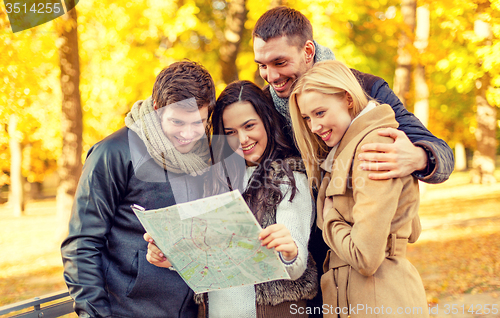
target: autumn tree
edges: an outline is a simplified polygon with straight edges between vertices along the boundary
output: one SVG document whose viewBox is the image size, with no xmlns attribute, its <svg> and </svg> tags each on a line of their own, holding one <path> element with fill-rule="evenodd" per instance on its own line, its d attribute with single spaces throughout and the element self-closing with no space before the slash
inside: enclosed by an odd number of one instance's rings
<svg viewBox="0 0 500 318">
<path fill-rule="evenodd" d="M 58 163 L 60 165 L 58 170 L 60 181 L 57 191 L 57 214 L 62 223 L 64 228 L 68 221 L 82 166 L 81 156 L 82 154 L 82 111 L 79 86 L 80 86 L 80 72 L 77 27 L 77 16 L 76 9 L 74 8 L 58 19 L 56 27 L 59 38 L 60 82 L 62 93 L 62 108 L 61 131 L 63 139 L 61 156 Z M 63 236 L 66 230 L 59 235 Z"/>
<path fill-rule="evenodd" d="M 394 91 L 405 107 L 408 107 L 408 95 L 410 88 L 412 73 L 412 48 L 414 33 L 416 22 L 416 0 L 401 0 L 401 12 L 404 22 L 404 28 L 401 32 L 399 37 L 398 52 L 397 65 L 394 78 Z"/>
<path fill-rule="evenodd" d="M 9 184 L 11 192 L 9 196 L 11 203 L 15 202 L 17 216 L 21 210 L 23 200 L 14 198 L 23 195 L 26 200 L 29 195 L 24 195 L 22 183 L 26 181 L 25 185 L 27 189 L 40 182 L 48 175 L 55 171 L 57 154 L 60 149 L 60 139 L 59 130 L 54 128 L 59 126 L 60 107 L 56 106 L 60 94 L 52 89 L 57 86 L 57 66 L 56 52 L 54 44 L 55 40 L 51 22 L 35 28 L 16 33 L 12 32 L 7 15 L 4 11 L 0 11 L 0 57 L 0 138 L 0 185 Z M 15 188 L 18 194 L 13 195 Z"/>
<path fill-rule="evenodd" d="M 500 93 L 498 89 L 500 78 L 500 57 L 498 47 L 500 45 L 498 27 L 500 23 L 500 9 L 496 6 L 491 5 L 490 1 L 476 0 L 467 2 L 455 1 L 448 2 L 442 1 L 435 3 L 434 18 L 440 29 L 435 30 L 436 34 L 434 48 L 438 57 L 436 61 L 434 71 L 433 80 L 440 93 L 434 98 L 441 101 L 442 112 L 435 114 L 443 133 L 452 144 L 463 143 L 466 147 L 476 149 L 473 164 L 474 168 L 471 181 L 487 183 L 494 182 L 492 175 L 495 166 L 497 105 L 500 105 Z"/>
<path fill-rule="evenodd" d="M 422 122 L 424 126 L 428 126 L 429 112 L 429 92 L 425 68 L 425 61 L 419 59 L 415 68 L 413 78 L 414 78 L 415 96 L 415 101 L 414 112 L 417 118 Z M 430 15 L 427 6 L 421 6 L 417 8 L 416 19 L 415 39 L 414 46 L 420 54 L 424 53 L 428 45 L 429 34 L 430 30 Z"/>
<path fill-rule="evenodd" d="M 480 68 L 484 71 L 476 80 L 475 84 L 477 129 L 475 133 L 477 144 L 477 148 L 474 154 L 473 163 L 473 177 L 472 182 L 477 183 L 489 184 L 497 182 L 494 176 L 495 166 L 495 160 L 497 143 L 496 138 L 497 114 L 496 106 L 491 104 L 488 100 L 488 91 L 492 89 L 492 77 L 487 65 L 487 56 L 482 56 L 480 52 L 478 62 Z M 478 4 L 476 11 L 476 19 L 474 22 L 474 32 L 479 42 L 479 50 L 489 52 L 492 48 L 492 34 L 490 21 L 490 1 L 485 1 Z"/>
<path fill-rule="evenodd" d="M 23 215 L 25 209 L 24 188 L 24 182 L 21 169 L 22 151 L 21 138 L 19 137 L 20 133 L 18 130 L 18 116 L 15 114 L 11 114 L 8 127 L 9 141 L 11 158 L 10 173 L 10 182 L 9 203 L 13 210 L 14 216 L 19 217 Z"/>
<path fill-rule="evenodd" d="M 227 14 L 224 33 L 224 40 L 220 49 L 220 61 L 222 77 L 223 80 L 227 85 L 233 81 L 238 80 L 238 71 L 236 61 L 243 35 L 246 18 L 247 10 L 245 6 L 247 0 L 233 0 L 228 3 Z"/>
</svg>

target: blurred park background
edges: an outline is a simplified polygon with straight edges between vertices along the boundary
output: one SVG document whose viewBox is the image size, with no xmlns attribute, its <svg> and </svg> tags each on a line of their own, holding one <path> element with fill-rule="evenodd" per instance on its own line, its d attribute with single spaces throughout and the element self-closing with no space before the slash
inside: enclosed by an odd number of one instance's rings
<svg viewBox="0 0 500 318">
<path fill-rule="evenodd" d="M 455 150 L 456 168 L 449 181 L 439 185 L 426 185 L 422 190 L 422 206 L 420 211 L 424 232 L 420 241 L 410 248 L 409 256 L 422 275 L 430 303 L 437 303 L 444 297 L 482 293 L 495 297 L 500 288 L 500 193 L 497 144 L 500 137 L 498 107 L 500 103 L 500 0 L 326 0 L 322 1 L 282 0 L 134 0 L 121 2 L 85 0 L 79 2 L 76 9 L 48 23 L 16 33 L 12 32 L 4 3 L 0 8 L 0 306 L 64 288 L 59 246 L 66 231 L 73 196 L 86 153 L 92 145 L 123 126 L 125 115 L 136 100 L 147 98 L 151 93 L 155 76 L 170 63 L 187 58 L 205 66 L 213 76 L 218 92 L 235 79 L 248 79 L 263 86 L 253 55 L 251 33 L 257 19 L 272 6 L 285 5 L 298 9 L 312 21 L 315 41 L 333 50 L 337 59 L 356 69 L 383 77 L 407 107 L 437 136 L 445 140 Z"/>
</svg>

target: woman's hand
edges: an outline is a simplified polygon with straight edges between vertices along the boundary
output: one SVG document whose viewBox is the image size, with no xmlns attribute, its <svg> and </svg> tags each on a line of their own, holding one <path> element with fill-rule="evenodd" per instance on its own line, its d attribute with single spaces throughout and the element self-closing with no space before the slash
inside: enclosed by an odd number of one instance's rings
<svg viewBox="0 0 500 318">
<path fill-rule="evenodd" d="M 145 241 L 149 242 L 148 245 L 148 251 L 146 257 L 147 261 L 155 266 L 167 268 L 172 266 L 171 264 L 164 255 L 154 242 L 153 238 L 147 233 L 145 233 L 143 237 Z"/>
<path fill-rule="evenodd" d="M 265 246 L 269 249 L 274 247 L 276 251 L 281 252 L 281 254 L 286 261 L 292 261 L 297 257 L 298 253 L 298 248 L 289 231 L 283 224 L 274 224 L 269 226 L 262 231 L 259 236 L 259 240 L 262 240 L 261 245 Z"/>
</svg>

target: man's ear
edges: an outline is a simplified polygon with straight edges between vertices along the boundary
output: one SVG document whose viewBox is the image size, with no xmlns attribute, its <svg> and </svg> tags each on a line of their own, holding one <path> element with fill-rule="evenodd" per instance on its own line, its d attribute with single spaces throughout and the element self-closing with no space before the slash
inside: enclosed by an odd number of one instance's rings
<svg viewBox="0 0 500 318">
<path fill-rule="evenodd" d="M 305 46 L 304 45 L 304 50 L 306 61 L 307 64 L 312 63 L 314 62 L 315 52 L 315 47 L 313 41 L 309 40 L 307 40 Z"/>
</svg>

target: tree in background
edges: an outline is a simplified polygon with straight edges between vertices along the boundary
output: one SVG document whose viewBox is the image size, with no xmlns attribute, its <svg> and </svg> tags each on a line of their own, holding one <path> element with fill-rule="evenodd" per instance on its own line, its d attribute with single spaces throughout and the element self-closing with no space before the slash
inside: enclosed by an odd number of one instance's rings
<svg viewBox="0 0 500 318">
<path fill-rule="evenodd" d="M 477 128 L 475 132 L 477 147 L 476 151 L 474 152 L 472 182 L 477 183 L 490 184 L 496 182 L 494 175 L 495 165 L 495 159 L 497 143 L 496 138 L 497 114 L 496 106 L 491 104 L 487 95 L 493 88 L 491 71 L 488 65 L 487 66 L 489 53 L 492 49 L 493 36 L 490 23 L 491 19 L 491 3 L 488 1 L 478 3 L 476 11 L 476 18 L 474 22 L 474 33 L 477 38 L 478 46 L 477 63 L 483 74 L 479 75 L 475 82 L 476 108 L 476 112 Z"/>
<path fill-rule="evenodd" d="M 419 54 L 417 57 L 417 64 L 415 68 L 413 77 L 415 90 L 415 94 L 414 113 L 419 120 L 427 127 L 429 118 L 429 92 L 426 75 L 425 66 L 425 60 L 419 59 L 425 51 L 428 45 L 429 34 L 430 30 L 430 16 L 428 8 L 426 5 L 417 7 L 416 18 L 415 39 L 414 46 Z"/>
<path fill-rule="evenodd" d="M 25 209 L 24 188 L 24 181 L 22 175 L 21 162 L 22 164 L 22 151 L 21 138 L 22 134 L 18 130 L 18 116 L 15 114 L 11 114 L 9 120 L 8 129 L 10 152 L 11 156 L 10 159 L 10 184 L 9 203 L 13 210 L 14 216 L 19 217 L 23 215 Z"/>
<path fill-rule="evenodd" d="M 78 3 L 78 26 L 80 65 L 80 89 L 83 117 L 83 139 L 82 160 L 92 145 L 123 126 L 123 118 L 134 102 L 149 97 L 156 74 L 167 65 L 185 58 L 202 63 L 212 75 L 219 93 L 231 79 L 260 80 L 253 55 L 251 33 L 253 26 L 262 13 L 274 6 L 284 4 L 303 12 L 313 24 L 315 41 L 332 49 L 338 59 L 359 70 L 381 76 L 393 87 L 397 57 L 399 30 L 409 30 L 400 11 L 401 0 L 306 1 L 302 0 L 235 0 L 149 1 L 133 0 L 123 3 L 88 0 Z M 474 137 L 479 127 L 480 118 L 476 116 L 476 80 L 487 74 L 490 79 L 484 94 L 486 100 L 494 109 L 500 104 L 497 97 L 499 67 L 498 38 L 499 34 L 498 5 L 482 0 L 466 1 L 437 1 L 419 0 L 419 5 L 428 4 L 430 15 L 430 34 L 428 49 L 421 53 L 412 46 L 413 36 L 410 31 L 406 47 L 412 55 L 412 66 L 419 64 L 425 71 L 425 79 L 429 92 L 429 129 L 452 146 L 462 144 L 469 150 L 481 147 Z M 30 183 L 39 182 L 55 170 L 62 150 L 61 119 L 61 96 L 56 46 L 62 43 L 54 29 L 53 22 L 14 34 L 10 30 L 5 12 L 0 11 L 1 32 L 0 37 L 0 146 L 0 185 L 10 184 L 11 176 L 8 125 L 11 114 L 16 114 L 19 122 L 17 132 L 21 146 L 22 176 Z M 483 13 L 491 31 L 491 46 L 474 34 L 474 22 L 478 17 L 479 3 L 487 3 Z M 411 90 L 421 86 L 415 81 L 406 98 L 408 110 L 418 113 L 418 92 Z M 230 42 L 226 34 L 239 35 L 239 42 Z M 225 53 L 224 46 L 233 48 L 230 55 Z M 241 8 L 247 8 L 243 18 Z M 496 121 L 489 119 L 490 126 Z M 226 70 L 230 77 L 223 75 Z"/>
<path fill-rule="evenodd" d="M 451 144 L 464 143 L 469 149 L 475 149 L 475 155 L 473 161 L 474 168 L 471 181 L 475 182 L 488 183 L 494 182 L 493 173 L 495 165 L 497 113 L 497 108 L 500 103 L 500 53 L 499 48 L 500 26 L 500 7 L 484 0 L 476 0 L 467 2 L 455 1 L 446 2 L 442 1 L 434 4 L 433 17 L 438 28 L 432 38 L 438 57 L 435 64 L 433 79 L 434 84 L 442 93 L 435 98 L 441 101 L 441 111 L 437 114 L 446 138 Z"/>
<path fill-rule="evenodd" d="M 22 197 L 27 198 L 30 193 L 24 194 L 22 184 L 26 179 L 26 189 L 37 190 L 36 184 L 55 171 L 57 155 L 60 150 L 60 132 L 57 128 L 60 121 L 60 106 L 56 104 L 61 92 L 52 89 L 57 86 L 57 56 L 54 44 L 55 38 L 51 23 L 13 34 L 5 11 L 0 11 L 0 78 L 0 146 L 0 186 L 10 185 L 10 203 L 17 207 L 14 211 L 17 216 L 22 209 Z M 11 159 L 11 152 L 17 148 L 16 158 Z M 18 193 L 13 195 L 14 189 Z"/>
<path fill-rule="evenodd" d="M 228 84 L 239 79 L 236 61 L 243 35 L 247 12 L 246 6 L 246 0 L 233 0 L 228 3 L 228 12 L 225 25 L 224 34 L 224 40 L 222 43 L 220 50 L 220 61 L 222 78 L 225 83 Z"/>
<path fill-rule="evenodd" d="M 401 11 L 404 22 L 403 27 L 400 33 L 399 38 L 397 64 L 394 79 L 394 91 L 406 108 L 409 103 L 408 98 L 412 75 L 412 56 L 414 35 L 416 23 L 416 11 L 417 5 L 416 0 L 401 0 Z"/>
<path fill-rule="evenodd" d="M 65 225 L 69 222 L 69 217 L 71 208 L 81 172 L 82 164 L 82 132 L 83 128 L 82 117 L 82 111 L 80 95 L 80 72 L 78 42 L 77 25 L 77 16 L 76 9 L 74 8 L 56 20 L 56 28 L 59 38 L 60 83 L 62 94 L 62 116 L 61 120 L 62 146 L 62 152 L 58 162 L 58 172 L 60 179 L 59 185 L 57 191 L 57 214 L 62 224 L 60 228 L 62 232 L 58 234 L 61 238 L 65 236 L 67 230 Z"/>
</svg>

